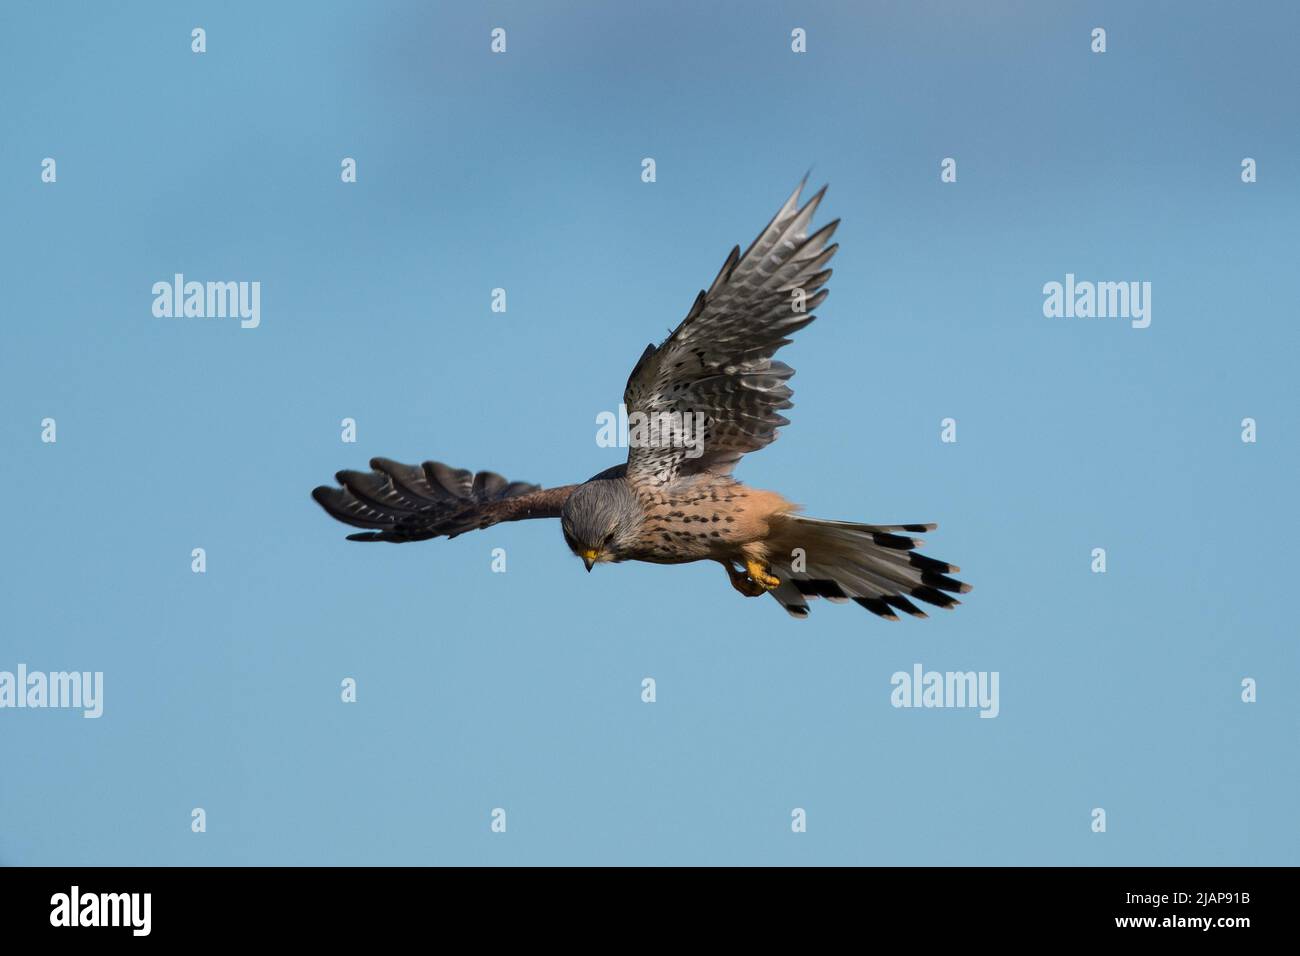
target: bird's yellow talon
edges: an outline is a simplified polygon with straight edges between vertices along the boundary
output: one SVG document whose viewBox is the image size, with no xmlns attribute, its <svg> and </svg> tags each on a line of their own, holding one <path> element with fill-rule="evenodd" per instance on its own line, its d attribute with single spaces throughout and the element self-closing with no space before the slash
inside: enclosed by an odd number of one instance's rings
<svg viewBox="0 0 1300 956">
<path fill-rule="evenodd" d="M 723 564 L 727 570 L 731 584 L 738 592 L 747 597 L 760 596 L 766 592 L 762 586 L 749 578 L 745 572 L 734 570 L 729 562 Z"/>
<path fill-rule="evenodd" d="M 775 589 L 781 584 L 780 579 L 771 574 L 768 566 L 763 563 L 753 559 L 747 559 L 745 563 L 746 570 L 751 580 L 763 590 L 768 591 Z"/>
</svg>

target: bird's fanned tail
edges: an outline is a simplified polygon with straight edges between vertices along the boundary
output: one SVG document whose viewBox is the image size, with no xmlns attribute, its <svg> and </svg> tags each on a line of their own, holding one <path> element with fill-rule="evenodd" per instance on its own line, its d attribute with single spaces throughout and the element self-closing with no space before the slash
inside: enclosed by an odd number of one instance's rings
<svg viewBox="0 0 1300 956">
<path fill-rule="evenodd" d="M 781 584 L 770 593 L 794 617 L 803 618 L 809 616 L 808 599 L 820 597 L 836 602 L 852 601 L 883 618 L 898 621 L 898 611 L 920 618 L 928 615 L 910 599 L 949 610 L 960 603 L 952 594 L 969 592 L 972 586 L 948 576 L 959 571 L 959 567 L 917 553 L 914 549 L 922 543 L 911 535 L 935 529 L 935 524 L 872 525 L 817 519 L 788 513 L 774 529 L 768 560 Z"/>
</svg>

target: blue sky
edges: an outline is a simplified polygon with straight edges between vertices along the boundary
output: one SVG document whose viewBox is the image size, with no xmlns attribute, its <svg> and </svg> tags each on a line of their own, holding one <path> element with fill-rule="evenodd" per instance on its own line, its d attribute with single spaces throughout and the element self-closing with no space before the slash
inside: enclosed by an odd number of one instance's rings
<svg viewBox="0 0 1300 956">
<path fill-rule="evenodd" d="M 1283 3 L 389 4 L 9 3 L 0 12 L 0 207 L 5 314 L 0 449 L 10 495 L 0 592 L 0 669 L 103 671 L 105 713 L 0 709 L 0 864 L 473 863 L 1296 864 L 1300 661 L 1290 596 L 1297 509 L 1295 290 L 1300 12 Z M 959 564 L 976 589 L 957 612 L 889 625 L 854 607 L 816 606 L 806 623 L 732 591 L 717 565 L 601 567 L 588 576 L 549 521 L 401 547 L 350 544 L 307 493 L 374 455 L 482 469 L 552 485 L 580 480 L 622 459 L 595 442 L 597 413 L 616 408 L 634 360 L 678 322 L 734 243 L 747 244 L 808 169 L 830 188 L 819 221 L 842 216 L 830 299 L 781 357 L 797 368 L 792 425 L 736 474 L 835 519 L 940 522 L 925 552 Z M 260 281 L 262 324 L 153 317 L 151 285 L 180 271 L 192 279 Z M 1000 673 L 1001 714 L 892 708 L 890 674 L 923 667 Z M 1065 278 L 1152 283 L 1152 323 L 1044 318 L 1042 287 Z M 357 679 L 358 702 L 339 702 L 342 678 Z M 340 182 L 341 158 L 357 159 L 358 182 Z M 940 183 L 942 158 L 957 159 L 957 183 Z M 496 26 L 507 29 L 507 53 L 488 51 Z M 340 442 L 342 418 L 357 420 L 357 443 Z M 507 833 L 489 831 L 494 807 L 507 809 Z M 207 53 L 190 52 L 193 27 L 207 30 Z M 190 573 L 194 547 L 207 550 L 207 573 Z M 1242 158 L 1257 160 L 1258 182 L 1241 182 Z M 794 807 L 807 810 L 807 833 L 790 832 Z M 1096 26 L 1108 30 L 1104 55 L 1088 48 Z M 507 289 L 508 312 L 489 310 L 495 287 Z M 206 810 L 207 833 L 191 833 L 192 808 Z M 807 53 L 790 51 L 793 28 L 807 30 Z M 641 702 L 642 678 L 657 680 L 657 702 Z M 1245 677 L 1258 681 L 1258 702 L 1240 701 Z M 41 182 L 43 158 L 57 160 L 57 183 Z M 1095 547 L 1107 549 L 1107 573 L 1089 569 Z M 641 182 L 642 158 L 656 159 L 657 182 Z M 1240 441 L 1244 417 L 1257 420 L 1258 441 Z M 40 441 L 44 418 L 57 420 L 57 443 Z"/>
</svg>

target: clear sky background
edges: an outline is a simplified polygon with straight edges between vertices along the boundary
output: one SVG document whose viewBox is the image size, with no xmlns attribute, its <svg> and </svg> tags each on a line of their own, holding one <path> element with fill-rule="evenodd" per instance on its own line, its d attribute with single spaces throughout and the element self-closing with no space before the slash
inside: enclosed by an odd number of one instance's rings
<svg viewBox="0 0 1300 956">
<path fill-rule="evenodd" d="M 54 710 L 0 710 L 0 864 L 471 863 L 1294 864 L 1300 862 L 1296 616 L 1297 313 L 1300 15 L 1293 3 L 127 3 L 19 2 L 0 7 L 0 266 L 3 270 L 0 433 L 6 506 L 0 598 L 0 669 L 104 671 L 104 717 Z M 583 479 L 623 458 L 595 443 L 597 413 L 616 409 L 631 364 L 680 320 L 734 243 L 748 244 L 807 169 L 831 186 L 818 221 L 843 217 L 830 299 L 781 357 L 798 369 L 792 425 L 736 473 L 834 519 L 940 522 L 924 551 L 959 564 L 975 588 L 958 611 L 891 625 L 857 608 L 818 603 L 805 623 L 733 592 L 717 565 L 600 567 L 588 576 L 551 521 L 505 525 L 454 540 L 398 546 L 356 544 L 308 498 L 312 487 L 375 456 L 443 462 L 551 485 Z M 179 271 L 191 279 L 261 281 L 261 325 L 153 318 L 151 286 Z M 1000 672 L 1001 714 L 891 708 L 889 675 L 913 666 Z M 1152 282 L 1152 323 L 1044 318 L 1042 286 L 1065 278 Z M 507 53 L 489 53 L 489 30 L 507 29 Z M 340 182 L 341 158 L 357 159 L 358 183 Z M 1258 161 L 1258 183 L 1241 183 L 1242 157 Z M 357 679 L 358 703 L 340 702 L 342 678 Z M 957 159 L 958 182 L 940 183 L 942 158 Z M 790 52 L 792 28 L 807 30 L 808 53 Z M 1095 26 L 1108 30 L 1106 54 L 1089 52 Z M 207 574 L 190 573 L 194 547 L 207 549 Z M 57 159 L 57 183 L 40 182 L 42 158 Z M 340 442 L 342 418 L 357 419 L 357 443 Z M 957 419 L 958 442 L 940 443 L 944 417 Z M 190 52 L 194 26 L 207 29 L 207 53 Z M 488 829 L 494 807 L 508 811 L 506 834 Z M 494 287 L 507 289 L 508 312 L 489 310 Z M 41 443 L 44 417 L 57 419 L 57 444 Z M 1258 421 L 1258 442 L 1241 442 L 1242 418 Z M 641 702 L 642 678 L 657 680 L 658 702 Z M 1095 547 L 1107 549 L 1107 574 L 1090 572 Z M 657 160 L 657 183 L 641 182 L 642 158 Z M 1240 701 L 1245 677 L 1258 681 L 1258 703 Z M 807 833 L 790 832 L 794 807 L 807 810 Z M 207 833 L 190 832 L 194 807 L 207 811 Z"/>
</svg>

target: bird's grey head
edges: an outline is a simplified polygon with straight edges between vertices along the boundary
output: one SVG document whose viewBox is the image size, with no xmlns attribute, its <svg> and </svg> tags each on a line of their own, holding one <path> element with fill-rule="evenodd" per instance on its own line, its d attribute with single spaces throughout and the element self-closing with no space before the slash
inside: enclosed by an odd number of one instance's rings
<svg viewBox="0 0 1300 956">
<path fill-rule="evenodd" d="M 639 501 L 628 483 L 621 479 L 593 480 L 578 486 L 565 502 L 561 516 L 561 524 L 566 543 L 575 554 L 583 560 L 589 572 L 596 562 L 619 561 L 628 555 L 638 535 L 643 519 L 643 512 Z"/>
</svg>

